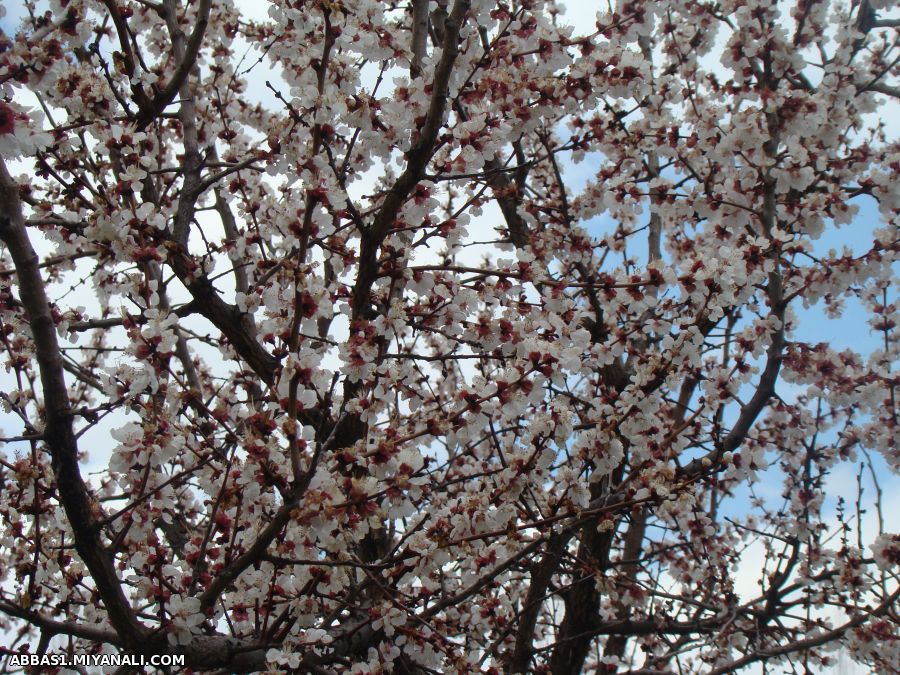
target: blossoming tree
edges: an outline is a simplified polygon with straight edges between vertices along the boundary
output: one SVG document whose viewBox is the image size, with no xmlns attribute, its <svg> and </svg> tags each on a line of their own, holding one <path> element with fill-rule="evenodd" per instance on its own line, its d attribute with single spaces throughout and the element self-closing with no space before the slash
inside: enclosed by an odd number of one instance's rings
<svg viewBox="0 0 900 675">
<path fill-rule="evenodd" d="M 882 494 L 900 467 L 896 372 L 900 145 L 883 121 L 897 115 L 900 24 L 885 2 L 618 0 L 603 5 L 594 24 L 570 26 L 554 2 L 535 0 L 277 0 L 265 20 L 246 18 L 233 0 L 50 0 L 0 36 L 0 319 L 3 365 L 0 621 L 9 649 L 40 653 L 180 653 L 193 672 L 432 673 L 732 673 L 755 665 L 817 673 L 842 650 L 879 673 L 900 669 L 898 614 L 900 539 L 881 514 Z M 876 346 L 841 349 L 802 328 L 817 315 L 839 317 L 849 304 L 868 316 L 855 330 Z M 825 488 L 841 469 L 858 476 L 858 486 L 838 501 Z"/>
</svg>

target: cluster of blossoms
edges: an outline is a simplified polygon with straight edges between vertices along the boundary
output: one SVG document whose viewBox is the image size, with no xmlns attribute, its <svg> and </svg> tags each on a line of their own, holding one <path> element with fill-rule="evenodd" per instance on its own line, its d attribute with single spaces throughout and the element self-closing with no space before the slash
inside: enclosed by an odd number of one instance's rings
<svg viewBox="0 0 900 675">
<path fill-rule="evenodd" d="M 756 664 L 827 667 L 839 649 L 879 672 L 900 670 L 900 542 L 883 518 L 900 465 L 896 366 L 900 245 L 900 140 L 891 124 L 900 96 L 900 19 L 881 2 L 616 0 L 585 23 L 572 21 L 553 0 L 273 0 L 265 16 L 248 17 L 238 0 L 48 0 L 25 3 L 28 16 L 0 36 L 0 356 L 3 362 L 0 468 L 0 629 L 19 636 L 12 650 L 181 652 L 192 672 L 731 673 Z M 829 342 L 825 321 L 856 323 L 852 345 Z"/>
</svg>

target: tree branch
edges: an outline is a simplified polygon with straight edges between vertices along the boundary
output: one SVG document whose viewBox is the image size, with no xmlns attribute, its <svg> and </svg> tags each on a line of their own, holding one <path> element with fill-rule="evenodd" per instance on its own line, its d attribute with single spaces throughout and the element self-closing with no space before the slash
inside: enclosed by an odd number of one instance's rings
<svg viewBox="0 0 900 675">
<path fill-rule="evenodd" d="M 38 612 L 26 609 L 5 601 L 0 601 L 0 611 L 8 615 L 25 621 L 54 635 L 67 635 L 95 642 L 119 645 L 120 641 L 119 635 L 114 631 L 90 625 L 81 624 L 70 621 L 56 621 L 45 617 Z"/>
<path fill-rule="evenodd" d="M 6 245 L 16 268 L 21 301 L 29 317 L 36 357 L 39 367 L 44 400 L 44 437 L 50 454 L 60 500 L 73 532 L 75 547 L 90 572 L 111 621 L 123 646 L 135 647 L 143 641 L 147 630 L 137 620 L 123 591 L 115 570 L 112 556 L 101 541 L 94 514 L 96 504 L 81 476 L 78 460 L 78 449 L 72 425 L 72 416 L 64 374 L 63 362 L 57 341 L 55 324 L 38 265 L 38 258 L 27 236 L 17 185 L 8 172 L 4 161 L 0 158 L 0 238 Z"/>
<path fill-rule="evenodd" d="M 352 292 L 353 318 L 359 318 L 368 310 L 370 291 L 378 275 L 377 253 L 383 240 L 392 226 L 397 214 L 411 191 L 419 181 L 433 152 L 438 132 L 443 123 L 449 90 L 449 80 L 459 49 L 458 42 L 460 30 L 471 3 L 467 0 L 457 0 L 447 20 L 442 54 L 436 69 L 432 85 L 433 93 L 425 120 L 418 140 L 407 154 L 407 167 L 387 193 L 370 229 L 361 233 L 362 237 L 358 276 Z"/>
<path fill-rule="evenodd" d="M 184 33 L 180 30 L 175 12 L 176 7 L 173 3 L 165 2 L 161 8 L 171 31 L 172 27 L 176 28 L 172 35 L 173 41 L 173 50 L 178 64 L 175 71 L 167 84 L 139 114 L 136 127 L 141 131 L 154 120 L 175 98 L 187 80 L 189 74 L 196 64 L 196 60 L 208 23 L 211 0 L 200 0 L 192 34 L 185 44 Z"/>
<path fill-rule="evenodd" d="M 898 588 L 876 607 L 866 612 L 862 612 L 849 621 L 839 627 L 816 636 L 771 649 L 751 653 L 728 664 L 708 671 L 707 675 L 724 675 L 735 672 L 739 669 L 758 661 L 794 653 L 824 645 L 840 638 L 849 630 L 860 626 L 875 617 L 881 616 L 891 609 L 900 596 L 900 588 Z"/>
<path fill-rule="evenodd" d="M 429 0 L 412 0 L 412 54 L 410 64 L 410 74 L 413 79 L 423 76 L 423 61 L 426 50 L 428 33 L 429 15 L 428 10 Z"/>
</svg>

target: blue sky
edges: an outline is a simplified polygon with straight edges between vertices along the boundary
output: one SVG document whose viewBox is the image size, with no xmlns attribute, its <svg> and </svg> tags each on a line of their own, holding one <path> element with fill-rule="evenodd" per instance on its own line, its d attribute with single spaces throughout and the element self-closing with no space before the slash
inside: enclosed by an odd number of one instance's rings
<svg viewBox="0 0 900 675">
<path fill-rule="evenodd" d="M 21 1 L 13 0 L 13 2 L 0 4 L 0 11 L 5 11 L 5 15 L 0 20 L 0 26 L 9 38 L 13 35 L 20 24 L 21 20 L 27 16 L 27 12 L 24 5 Z"/>
<path fill-rule="evenodd" d="M 828 341 L 836 350 L 851 349 L 865 356 L 881 346 L 882 334 L 874 331 L 868 323 L 869 315 L 857 300 L 847 298 L 842 316 L 833 320 L 825 316 L 821 302 L 805 310 L 796 302 L 797 324 L 793 340 L 813 342 Z M 821 254 L 832 248 L 839 250 L 848 245 L 857 255 L 871 246 L 873 229 L 882 225 L 875 200 L 863 197 L 856 200 L 861 208 L 853 222 L 840 228 L 827 227 L 824 233 L 815 243 L 815 252 Z M 839 494 L 851 501 L 855 498 L 856 482 L 856 465 L 846 464 L 836 468 L 827 483 L 826 513 L 833 514 Z M 888 496 L 885 513 L 900 513 L 900 477 L 890 472 L 882 458 L 872 452 L 875 471 L 882 481 L 882 488 Z M 590 156 L 578 165 L 567 164 L 565 171 L 575 194 L 595 172 L 596 163 Z M 7 15 L 0 19 L 0 27 L 10 37 L 26 14 L 24 3 L 13 0 L 2 5 Z M 576 25 L 591 26 L 594 3 L 580 3 L 573 0 L 570 15 Z M 738 516 L 746 513 L 746 488 L 743 493 L 739 491 L 731 504 L 722 508 Z M 782 488 L 781 482 L 774 480 L 759 486 L 758 490 L 771 490 L 770 497 L 777 499 Z M 591 225 L 590 234 L 599 235 L 610 223 L 609 218 L 601 218 Z M 257 19 L 264 16 L 265 4 L 238 1 L 237 5 L 252 6 Z M 895 115 L 890 118 L 889 136 L 896 138 L 899 116 Z M 867 471 L 863 480 L 868 496 L 872 495 L 873 485 Z"/>
<path fill-rule="evenodd" d="M 805 310 L 799 302 L 794 304 L 798 319 L 793 340 L 813 342 L 828 341 L 836 350 L 851 349 L 865 356 L 882 346 L 882 334 L 872 329 L 868 322 L 870 317 L 860 303 L 851 297 L 846 297 L 843 315 L 831 320 L 825 315 L 821 301 Z M 871 246 L 873 229 L 882 225 L 875 200 L 864 196 L 854 200 L 861 207 L 853 223 L 838 228 L 827 227 L 821 237 L 813 243 L 816 254 L 822 254 L 833 248 L 839 250 L 846 245 L 857 255 Z M 567 182 L 576 195 L 594 174 L 598 163 L 603 158 L 592 152 L 579 165 L 568 162 L 564 166 Z M 7 14 L 0 21 L 0 27 L 10 36 L 27 14 L 24 2 L 9 2 L 2 5 Z M 566 14 L 575 26 L 592 26 L 596 6 L 591 3 L 571 3 Z M 612 222 L 610 218 L 602 216 L 586 226 L 590 233 L 596 236 L 605 232 Z M 266 12 L 266 4 L 242 2 L 238 0 L 238 5 L 250 10 L 254 18 L 262 19 Z M 897 137 L 898 124 L 892 115 L 888 129 L 889 136 Z M 640 257 L 645 257 L 647 253 L 634 251 Z"/>
<path fill-rule="evenodd" d="M 870 316 L 858 301 L 848 296 L 845 300 L 845 310 L 839 318 L 830 319 L 826 316 L 821 302 L 804 309 L 799 301 L 795 303 L 797 322 L 792 340 L 813 342 L 828 341 L 836 350 L 851 349 L 864 356 L 882 346 L 882 334 L 873 330 L 868 322 Z M 853 222 L 839 228 L 827 227 L 821 237 L 813 243 L 816 254 L 822 254 L 833 248 L 839 250 L 846 245 L 857 255 L 870 247 L 873 229 L 882 225 L 876 204 L 871 198 L 863 197 L 854 200 L 861 208 Z M 597 165 L 603 158 L 597 153 L 589 153 L 579 165 L 567 161 L 564 166 L 567 181 L 575 195 L 595 173 Z M 6 15 L 0 21 L 0 27 L 9 35 L 13 34 L 27 13 L 23 2 L 13 2 L 4 4 Z M 572 3 L 567 14 L 576 27 L 593 25 L 594 3 Z M 613 221 L 607 216 L 601 216 L 585 226 L 591 234 L 597 236 L 608 230 Z M 244 5 L 257 20 L 265 17 L 266 4 L 242 2 L 238 0 L 238 5 Z M 900 478 L 884 473 L 891 487 L 900 488 Z M 646 259 L 646 251 L 633 251 L 631 255 Z M 878 469 L 885 469 L 881 460 Z M 897 126 L 891 119 L 893 128 Z"/>
</svg>

